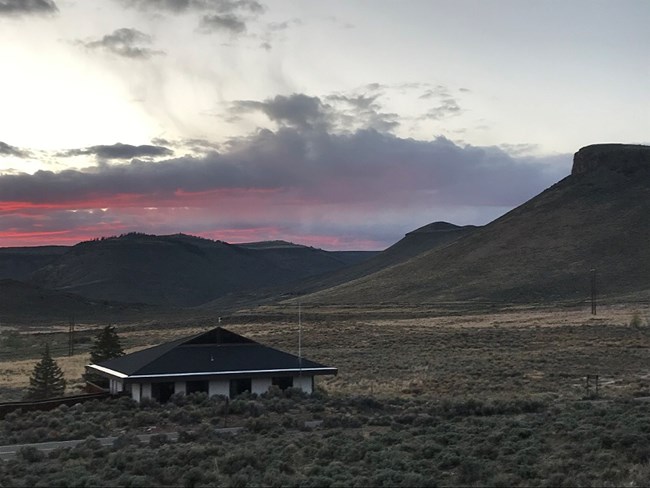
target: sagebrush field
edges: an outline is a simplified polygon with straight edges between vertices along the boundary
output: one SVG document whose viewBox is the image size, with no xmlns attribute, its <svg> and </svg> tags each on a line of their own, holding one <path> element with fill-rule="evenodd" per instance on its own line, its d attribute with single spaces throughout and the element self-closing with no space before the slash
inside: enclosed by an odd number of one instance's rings
<svg viewBox="0 0 650 488">
<path fill-rule="evenodd" d="M 644 486 L 650 476 L 650 410 L 645 398 L 650 396 L 650 330 L 645 307 L 603 307 L 595 317 L 585 309 L 517 309 L 438 314 L 393 312 L 353 313 L 349 310 L 307 309 L 302 318 L 303 355 L 340 369 L 338 376 L 317 378 L 317 394 L 307 399 L 297 392 L 242 397 L 229 403 L 199 393 L 161 405 L 150 401 L 138 406 L 129 399 L 98 401 L 50 412 L 12 413 L 0 423 L 1 445 L 64 439 L 89 439 L 74 449 L 58 449 L 47 455 L 28 447 L 20 451 L 16 459 L 0 464 L 0 484 L 14 486 L 177 486 L 435 486 L 466 485 L 511 486 Z M 222 326 L 279 349 L 297 353 L 298 327 L 290 310 L 270 310 L 254 316 L 244 313 L 223 320 Z M 3 395 L 14 399 L 26 388 L 39 344 L 55 341 L 62 351 L 68 336 L 63 332 L 33 336 L 26 330 L 17 338 L 15 331 L 4 338 L 16 346 L 12 354 L 24 354 L 27 359 L 2 362 Z M 195 333 L 217 324 L 208 320 L 184 326 L 117 328 L 128 350 L 133 350 Z M 90 340 L 97 327 L 80 332 L 76 355 L 57 357 L 71 384 L 70 391 L 79 386 Z M 231 437 L 216 433 L 222 426 L 241 426 L 244 430 Z M 100 446 L 93 437 L 119 435 L 113 446 Z M 139 443 L 134 434 L 161 433 L 147 444 Z M 181 433 L 176 443 L 164 437 L 165 432 Z M 598 392 L 593 379 L 587 385 L 586 376 L 598 375 Z M 321 422 L 308 429 L 305 422 Z"/>
</svg>

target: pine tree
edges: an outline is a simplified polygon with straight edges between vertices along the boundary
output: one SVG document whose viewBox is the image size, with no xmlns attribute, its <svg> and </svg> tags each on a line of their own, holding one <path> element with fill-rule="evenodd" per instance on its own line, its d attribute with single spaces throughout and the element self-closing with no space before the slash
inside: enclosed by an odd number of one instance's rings
<svg viewBox="0 0 650 488">
<path fill-rule="evenodd" d="M 108 325 L 102 329 L 96 337 L 93 345 L 90 350 L 91 355 L 90 359 L 91 363 L 95 364 L 124 355 L 124 351 L 121 345 L 119 337 L 116 332 L 114 326 Z"/>
<path fill-rule="evenodd" d="M 124 351 L 122 347 L 114 326 L 108 325 L 101 330 L 96 337 L 90 351 L 90 363 L 95 364 L 100 363 L 104 361 L 124 355 Z M 108 387 L 108 380 L 104 377 L 93 372 L 86 372 L 83 376 L 86 381 L 105 388 Z"/>
<path fill-rule="evenodd" d="M 45 399 L 60 396 L 64 394 L 66 383 L 62 371 L 54 359 L 50 355 L 49 345 L 47 343 L 41 359 L 35 366 L 30 379 L 30 386 L 26 398 L 29 399 Z"/>
</svg>

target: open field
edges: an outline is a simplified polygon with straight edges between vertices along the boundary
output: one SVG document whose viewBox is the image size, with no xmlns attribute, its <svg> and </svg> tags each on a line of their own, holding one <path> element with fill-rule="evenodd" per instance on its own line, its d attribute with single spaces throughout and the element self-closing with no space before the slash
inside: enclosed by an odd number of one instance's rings
<svg viewBox="0 0 650 488">
<path fill-rule="evenodd" d="M 339 376 L 318 378 L 318 385 L 332 393 L 352 393 L 388 397 L 400 396 L 434 398 L 473 396 L 486 398 L 542 396 L 558 399 L 576 399 L 592 393 L 585 390 L 585 375 L 599 375 L 601 397 L 614 398 L 650 395 L 650 328 L 647 324 L 648 309 L 635 306 L 601 306 L 594 317 L 585 307 L 553 310 L 516 308 L 491 312 L 484 311 L 448 313 L 444 315 L 400 317 L 399 309 L 384 315 L 396 317 L 382 320 L 380 312 L 361 314 L 339 309 L 303 308 L 302 332 L 304 356 L 339 368 Z M 71 391 L 79 385 L 95 328 L 78 334 L 75 356 L 67 357 L 67 335 L 61 330 L 55 334 L 34 336 L 40 347 L 30 346 L 31 335 L 20 335 L 19 346 L 11 351 L 11 357 L 0 357 L 1 399 L 19 399 L 45 339 L 58 345 L 56 358 L 64 371 Z M 298 324 L 293 308 L 277 308 L 259 312 L 255 318 L 243 314 L 224 319 L 223 326 L 277 348 L 296 353 L 298 348 Z M 182 327 L 152 327 L 118 326 L 117 330 L 128 352 L 200 332 L 217 324 L 213 318 L 204 328 L 198 322 Z M 636 311 L 641 318 L 641 326 L 633 327 L 628 324 Z"/>
<path fill-rule="evenodd" d="M 621 306 L 601 308 L 595 317 L 582 307 L 558 310 L 540 309 L 479 310 L 433 315 L 392 312 L 385 319 L 376 311 L 303 309 L 302 332 L 304 356 L 339 368 L 339 376 L 318 378 L 316 394 L 307 398 L 291 390 L 260 396 L 245 395 L 229 402 L 202 394 L 174 398 L 168 403 L 145 402 L 139 405 L 126 398 L 90 402 L 47 412 L 13 412 L 0 422 L 0 443 L 10 444 L 71 439 L 88 439 L 75 448 L 41 452 L 32 447 L 19 450 L 17 458 L 0 464 L 0 480 L 11 486 L 153 486 L 504 486 L 645 486 L 649 473 L 650 412 L 646 397 L 650 397 L 650 329 L 647 309 Z M 298 326 L 291 308 L 268 309 L 255 315 L 245 313 L 224 319 L 222 326 L 293 353 L 298 349 Z M 198 324 L 186 327 L 140 328 L 130 326 L 117 329 L 129 351 L 203 331 Z M 3 397 L 17 397 L 25 388 L 35 359 L 0 361 Z M 88 356 L 85 351 L 70 357 L 57 358 L 74 388 Z M 600 375 L 599 395 L 585 387 L 585 375 Z M 225 436 L 214 429 L 228 425 L 244 428 L 237 436 Z M 157 433 L 149 444 L 139 444 L 134 434 Z M 119 436 L 113 445 L 102 447 L 94 437 Z M 16 351 L 31 353 L 27 334 Z M 166 440 L 165 432 L 178 432 L 178 442 Z M 635 326 L 629 324 L 636 311 L 641 319 Z M 60 330 L 47 338 L 66 338 Z"/>
</svg>

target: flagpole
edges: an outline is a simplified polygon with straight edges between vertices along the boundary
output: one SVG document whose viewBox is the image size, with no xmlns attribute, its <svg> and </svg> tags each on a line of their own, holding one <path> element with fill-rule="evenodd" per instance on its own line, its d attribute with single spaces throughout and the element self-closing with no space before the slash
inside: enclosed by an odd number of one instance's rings
<svg viewBox="0 0 650 488">
<path fill-rule="evenodd" d="M 302 374 L 302 342 L 301 319 L 301 305 L 299 300 L 298 303 L 298 316 L 299 322 L 298 347 L 299 370 L 300 377 Z"/>
</svg>

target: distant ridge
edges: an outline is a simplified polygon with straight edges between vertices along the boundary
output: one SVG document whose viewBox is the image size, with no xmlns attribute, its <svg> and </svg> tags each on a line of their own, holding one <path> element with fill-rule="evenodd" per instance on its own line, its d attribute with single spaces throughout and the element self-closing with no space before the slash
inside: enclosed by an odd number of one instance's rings
<svg viewBox="0 0 650 488">
<path fill-rule="evenodd" d="M 337 270 L 368 257 L 363 254 L 339 256 L 335 253 L 282 241 L 250 243 L 246 246 L 233 244 L 182 234 L 160 236 L 137 233 L 130 233 L 119 236 L 86 241 L 65 249 L 29 275 L 30 282 L 43 288 L 74 293 L 90 299 L 169 306 L 196 306 L 231 293 L 248 292 L 261 288 L 277 286 Z"/>
<path fill-rule="evenodd" d="M 280 240 L 274 240 L 272 241 L 262 241 L 242 243 L 237 244 L 238 246 L 243 247 L 249 249 L 267 249 L 290 248 L 304 248 L 309 247 L 303 245 L 291 243 L 291 242 Z"/>
<path fill-rule="evenodd" d="M 438 221 L 426 225 L 412 231 L 406 234 L 406 236 L 418 233 L 448 232 L 449 231 L 457 231 L 460 229 L 475 228 L 475 226 L 465 226 L 461 227 L 454 224 L 442 221 Z"/>
<path fill-rule="evenodd" d="M 595 269 L 598 291 L 601 297 L 650 298 L 650 146 L 605 144 L 584 147 L 575 154 L 572 174 L 514 210 L 463 238 L 421 254 L 405 262 L 356 280 L 309 295 L 304 299 L 316 303 L 365 303 L 369 304 L 386 302 L 429 303 L 439 300 L 478 300 L 534 303 L 548 301 L 572 301 L 579 304 L 590 296 L 590 269 Z"/>
<path fill-rule="evenodd" d="M 473 225 L 459 226 L 446 222 L 433 222 L 406 234 L 402 239 L 385 250 L 378 253 L 369 259 L 361 261 L 354 265 L 326 275 L 304 280 L 298 283 L 291 289 L 290 293 L 295 295 L 321 290 L 363 278 L 390 267 L 405 262 L 418 255 L 449 244 L 465 236 L 469 235 L 481 227 L 471 226 Z"/>
</svg>

